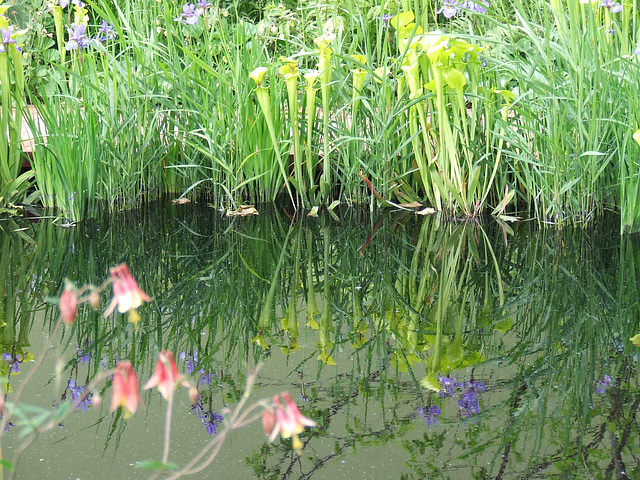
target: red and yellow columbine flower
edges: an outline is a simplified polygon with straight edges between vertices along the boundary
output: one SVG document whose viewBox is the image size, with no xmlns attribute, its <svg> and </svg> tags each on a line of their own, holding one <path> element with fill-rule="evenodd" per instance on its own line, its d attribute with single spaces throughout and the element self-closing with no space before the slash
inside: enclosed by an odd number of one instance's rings
<svg viewBox="0 0 640 480">
<path fill-rule="evenodd" d="M 111 412 L 122 406 L 125 408 L 125 418 L 129 417 L 136 412 L 140 397 L 138 380 L 130 361 L 118 362 L 113 378 L 113 394 L 111 406 Z"/>
<path fill-rule="evenodd" d="M 263 414 L 263 427 L 271 442 L 275 440 L 279 434 L 283 438 L 292 438 L 292 447 L 300 455 L 303 445 L 298 435 L 304 431 L 305 427 L 313 427 L 317 425 L 314 421 L 304 416 L 300 411 L 288 392 L 283 392 L 280 396 L 276 395 L 273 399 L 275 406 L 275 412 L 271 409 L 266 409 Z M 280 397 L 284 402 L 284 410 L 280 402 Z"/>
<path fill-rule="evenodd" d="M 151 298 L 144 292 L 139 287 L 137 283 L 130 273 L 126 264 L 121 264 L 110 269 L 112 281 L 114 297 L 104 314 L 105 317 L 111 314 L 117 306 L 120 313 L 129 313 L 131 322 L 137 324 L 140 318 L 136 310 L 144 302 L 150 302 Z"/>
<path fill-rule="evenodd" d="M 77 310 L 77 302 L 78 304 L 77 292 L 73 284 L 69 281 L 65 281 L 65 288 L 60 297 L 59 307 L 62 318 L 65 324 L 72 325 L 75 321 Z"/>
<path fill-rule="evenodd" d="M 197 390 L 193 387 L 185 380 L 183 380 L 183 375 L 179 373 L 172 353 L 167 351 L 163 351 L 159 354 L 159 358 L 154 373 L 143 388 L 146 389 L 157 387 L 164 399 L 168 400 L 172 397 L 175 390 L 179 384 L 186 387 L 190 388 L 189 393 L 192 401 L 197 401 Z"/>
</svg>

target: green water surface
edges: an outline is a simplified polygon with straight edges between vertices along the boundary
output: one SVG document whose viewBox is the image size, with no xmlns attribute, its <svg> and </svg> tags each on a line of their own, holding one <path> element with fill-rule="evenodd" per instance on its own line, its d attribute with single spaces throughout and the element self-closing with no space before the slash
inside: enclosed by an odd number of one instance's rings
<svg viewBox="0 0 640 480">
<path fill-rule="evenodd" d="M 348 208 L 315 218 L 285 210 L 261 210 L 258 216 L 230 218 L 203 203 L 154 203 L 143 210 L 64 227 L 52 218 L 0 221 L 0 316 L 2 320 L 0 373 L 8 376 L 7 403 L 35 363 L 30 356 L 11 375 L 12 356 L 39 355 L 59 314 L 51 300 L 60 295 L 65 276 L 78 285 L 103 282 L 111 267 L 124 261 L 152 302 L 138 309 L 142 319 L 137 330 L 122 313 L 103 318 L 111 290 L 106 290 L 99 310 L 82 305 L 75 325 L 56 332 L 52 349 L 25 389 L 20 404 L 32 406 L 1 436 L 4 459 L 15 464 L 17 479 L 132 479 L 153 477 L 153 472 L 139 468 L 141 462 L 162 457 L 166 403 L 156 391 L 143 392 L 143 405 L 131 419 L 110 411 L 110 379 L 98 384 L 101 405 L 79 408 L 50 430 L 36 435 L 34 430 L 73 397 L 72 387 L 82 387 L 119 360 L 130 359 L 143 384 L 151 375 L 160 349 L 175 353 L 179 370 L 200 386 L 200 411 L 191 407 L 184 387 L 176 391 L 169 460 L 182 467 L 216 436 L 203 423 L 204 413 L 225 415 L 241 398 L 247 373 L 262 364 L 250 402 L 288 390 L 304 414 L 319 424 L 301 435 L 305 446 L 300 457 L 292 449 L 290 440 L 267 441 L 259 421 L 230 434 L 212 465 L 190 478 L 393 479 L 640 478 L 638 351 L 628 339 L 640 332 L 639 276 L 640 245 L 635 237 L 618 237 L 615 218 L 581 230 L 539 229 L 534 222 L 503 224 L 493 221 L 454 223 L 435 216 L 420 217 L 410 212 L 371 212 Z"/>
</svg>

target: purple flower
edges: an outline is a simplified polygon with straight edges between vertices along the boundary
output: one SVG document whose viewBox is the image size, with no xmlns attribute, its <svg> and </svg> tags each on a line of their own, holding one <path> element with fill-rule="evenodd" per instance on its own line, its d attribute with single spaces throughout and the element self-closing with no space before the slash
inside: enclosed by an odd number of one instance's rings
<svg viewBox="0 0 640 480">
<path fill-rule="evenodd" d="M 85 412 L 87 408 L 91 403 L 92 393 L 87 393 L 86 388 L 83 386 L 76 385 L 75 381 L 73 379 L 69 379 L 67 386 L 71 394 L 71 397 L 74 402 L 76 402 L 76 409 L 80 409 Z"/>
<path fill-rule="evenodd" d="M 597 382 L 597 386 L 596 391 L 598 394 L 602 394 L 606 393 L 607 387 L 608 389 L 613 382 L 613 381 L 612 377 L 608 375 L 604 375 L 602 379 Z"/>
<path fill-rule="evenodd" d="M 440 407 L 436 406 L 432 406 L 428 407 L 418 407 L 418 414 L 419 414 L 426 419 L 426 425 L 429 426 L 433 425 L 437 425 L 437 418 L 441 413 Z"/>
<path fill-rule="evenodd" d="M 86 25 L 82 24 L 72 24 L 70 29 L 68 27 L 69 39 L 66 45 L 66 49 L 67 51 L 87 48 L 89 44 L 89 40 L 86 34 Z"/>
<path fill-rule="evenodd" d="M 448 377 L 437 377 L 439 381 L 442 388 L 440 395 L 443 398 L 447 396 L 453 397 L 455 396 L 454 392 L 454 388 L 456 385 L 455 381 Z"/>
<path fill-rule="evenodd" d="M 636 56 L 640 56 L 640 45 L 635 48 L 634 53 Z"/>
<path fill-rule="evenodd" d="M 205 373 L 204 369 L 201 369 L 199 372 L 201 376 L 199 383 L 199 385 L 204 385 L 202 384 L 210 385 L 211 383 L 211 379 L 216 377 L 214 373 Z"/>
<path fill-rule="evenodd" d="M 450 19 L 455 16 L 458 12 L 458 4 L 457 0 L 443 0 L 442 7 L 435 13 L 438 14 L 442 13 L 445 17 Z"/>
<path fill-rule="evenodd" d="M 69 5 L 70 1 L 71 0 L 60 0 L 59 3 L 60 7 L 64 9 L 65 8 Z"/>
<path fill-rule="evenodd" d="M 91 357 L 91 353 L 89 351 L 85 352 L 78 347 L 78 346 L 74 344 L 75 349 L 76 347 L 77 354 L 80 358 L 80 360 L 81 364 L 85 364 L 89 362 L 90 362 Z"/>
<path fill-rule="evenodd" d="M 20 372 L 19 364 L 23 362 L 27 354 L 22 354 L 22 356 L 19 354 L 14 355 L 6 352 L 2 354 L 2 358 L 9 366 L 9 374 L 16 374 Z"/>
<path fill-rule="evenodd" d="M 466 0 L 461 4 L 460 8 L 481 13 L 486 13 L 490 5 L 488 1 L 484 0 L 480 0 L 480 4 L 470 0 Z"/>
<path fill-rule="evenodd" d="M 468 389 L 463 393 L 461 397 L 457 402 L 459 408 L 463 417 L 467 418 L 479 413 L 480 413 L 480 408 L 477 395 L 475 389 Z"/>
<path fill-rule="evenodd" d="M 381 17 L 377 17 L 376 16 L 377 20 L 382 20 L 383 24 L 387 27 L 388 23 L 394 16 L 393 14 L 385 14 Z"/>
<path fill-rule="evenodd" d="M 188 375 L 192 375 L 198 368 L 199 364 L 199 359 L 197 350 L 195 350 L 192 355 L 185 352 L 181 352 L 178 357 L 186 362 L 186 370 Z M 216 378 L 214 373 L 206 373 L 204 368 L 200 368 L 197 372 L 200 376 L 199 385 L 204 385 L 202 384 L 210 385 L 212 377 Z"/>
<path fill-rule="evenodd" d="M 199 16 L 203 14 L 206 8 L 208 8 L 212 6 L 212 4 L 206 0 L 197 0 L 197 5 L 196 12 L 197 16 Z"/>
<path fill-rule="evenodd" d="M 197 411 L 198 417 L 202 420 L 203 424 L 207 431 L 209 435 L 217 434 L 217 429 L 220 424 L 224 419 L 222 415 L 216 412 L 212 412 L 211 405 L 209 405 L 209 411 L 204 411 L 204 408 L 202 404 L 202 397 L 200 397 L 199 402 L 191 409 Z"/>
<path fill-rule="evenodd" d="M 11 38 L 12 34 L 12 28 L 10 25 L 7 29 L 0 27 L 0 34 L 2 38 L 2 42 L 0 44 L 0 53 L 5 53 L 7 48 L 9 48 L 9 45 L 14 44 L 14 48 L 21 53 L 21 48 L 17 43 L 15 39 Z"/>
<path fill-rule="evenodd" d="M 182 14 L 177 18 L 173 20 L 177 21 L 181 21 L 188 25 L 194 25 L 198 23 L 199 16 L 204 12 L 204 8 L 196 8 L 196 5 L 192 3 L 182 5 Z"/>
<path fill-rule="evenodd" d="M 613 0 L 604 0 L 599 4 L 598 8 L 604 7 L 608 9 L 612 13 L 616 13 L 621 12 L 623 8 L 622 5 L 617 3 Z"/>
<path fill-rule="evenodd" d="M 211 435 L 217 434 L 217 430 L 218 426 L 222 423 L 223 419 L 222 415 L 216 412 L 208 411 L 203 414 L 199 416 L 203 422 L 203 425 L 206 429 L 208 434 Z"/>
<path fill-rule="evenodd" d="M 99 34 L 98 39 L 99 41 L 104 42 L 108 40 L 115 40 L 116 36 L 114 29 L 113 23 L 107 24 L 107 21 L 103 19 L 100 29 L 98 30 Z"/>
</svg>

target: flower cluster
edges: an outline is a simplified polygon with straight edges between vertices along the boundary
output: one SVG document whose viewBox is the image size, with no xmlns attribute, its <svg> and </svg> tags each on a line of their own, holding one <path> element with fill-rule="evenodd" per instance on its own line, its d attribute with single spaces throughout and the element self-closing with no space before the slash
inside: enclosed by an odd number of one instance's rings
<svg viewBox="0 0 640 480">
<path fill-rule="evenodd" d="M 273 442 L 279 434 L 283 438 L 292 438 L 292 448 L 300 455 L 303 445 L 298 435 L 303 432 L 305 427 L 313 427 L 317 425 L 314 421 L 304 416 L 300 411 L 288 392 L 283 392 L 279 395 L 273 397 L 274 408 L 266 408 L 263 414 L 263 425 L 265 433 L 268 437 L 270 442 Z M 280 397 L 284 403 L 284 409 L 280 402 Z"/>
<path fill-rule="evenodd" d="M 97 36 L 90 39 L 87 35 L 87 26 L 85 23 L 73 24 L 68 29 L 69 39 L 66 45 L 66 51 L 87 49 L 93 41 L 101 43 L 116 39 L 116 34 L 114 28 L 113 23 L 107 23 L 107 21 L 103 19 Z"/>
<path fill-rule="evenodd" d="M 173 20 L 182 22 L 188 25 L 196 25 L 200 18 L 207 8 L 211 8 L 212 4 L 206 0 L 198 0 L 197 4 L 191 3 L 184 4 L 182 7 L 182 12 L 179 17 L 178 17 Z"/>
<path fill-rule="evenodd" d="M 217 412 L 213 412 L 210 405 L 208 410 L 205 410 L 202 401 L 202 397 L 200 397 L 197 403 L 193 408 L 197 413 L 198 417 L 202 420 L 203 425 L 209 435 L 213 435 L 217 434 L 217 430 L 220 424 L 223 422 L 224 418 L 221 414 Z"/>
<path fill-rule="evenodd" d="M 140 319 L 137 309 L 145 302 L 150 302 L 151 298 L 139 288 L 137 283 L 130 273 L 126 264 L 121 264 L 110 269 L 110 282 L 113 288 L 113 298 L 109 306 L 102 316 L 107 317 L 117 308 L 120 313 L 129 313 L 129 320 L 136 325 Z M 61 316 L 65 324 L 71 325 L 75 322 L 78 304 L 89 302 L 94 308 L 98 308 L 100 303 L 99 291 L 104 287 L 99 288 L 88 286 L 78 290 L 71 281 L 65 279 L 65 288 L 59 299 L 59 308 Z M 81 296 L 85 291 L 89 291 L 87 295 Z"/>
<path fill-rule="evenodd" d="M 437 406 L 432 406 L 428 407 L 419 407 L 417 413 L 426 419 L 426 425 L 430 426 L 431 425 L 437 425 L 437 418 L 441 413 L 441 408 Z"/>
<path fill-rule="evenodd" d="M 442 5 L 435 14 L 443 14 L 447 18 L 451 18 L 453 17 L 462 10 L 480 13 L 486 13 L 490 5 L 488 1 L 484 0 L 480 0 L 480 3 L 469 0 L 465 0 L 460 3 L 456 0 L 443 0 Z"/>
<path fill-rule="evenodd" d="M 211 385 L 211 379 L 215 377 L 215 373 L 207 373 L 203 367 L 198 369 L 199 365 L 198 352 L 196 349 L 193 354 L 189 354 L 186 352 L 181 352 L 178 357 L 186 362 L 187 372 L 188 375 L 192 375 L 197 369 L 197 373 L 200 374 L 199 385 L 204 385 L 202 384 Z"/>
<path fill-rule="evenodd" d="M 20 372 L 20 364 L 24 362 L 27 359 L 28 353 L 20 354 L 21 353 L 13 354 L 6 352 L 2 354 L 2 359 L 8 364 L 9 368 L 9 374 L 16 374 Z"/>
<path fill-rule="evenodd" d="M 440 395 L 443 399 L 449 397 L 454 398 L 458 396 L 457 404 L 460 415 L 464 418 L 469 418 L 481 412 L 480 408 L 478 394 L 485 391 L 485 383 L 472 380 L 468 380 L 463 382 L 457 382 L 456 378 L 444 377 L 437 376 L 441 388 Z M 441 408 L 435 405 L 430 407 L 418 407 L 418 413 L 425 418 L 427 425 L 437 425 L 437 418 L 441 413 Z"/>
<path fill-rule="evenodd" d="M 93 395 L 85 386 L 77 385 L 74 379 L 70 378 L 67 384 L 67 389 L 69 390 L 72 399 L 75 404 L 75 408 L 84 411 L 92 404 L 92 399 Z M 63 399 L 66 398 L 66 391 L 63 395 Z"/>
</svg>

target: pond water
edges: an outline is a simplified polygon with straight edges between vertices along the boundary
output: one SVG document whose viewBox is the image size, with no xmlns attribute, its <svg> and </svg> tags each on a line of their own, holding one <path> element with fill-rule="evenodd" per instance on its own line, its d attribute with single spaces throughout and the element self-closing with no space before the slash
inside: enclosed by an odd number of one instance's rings
<svg viewBox="0 0 640 480">
<path fill-rule="evenodd" d="M 166 403 L 156 391 L 143 391 L 144 406 L 131 419 L 110 411 L 110 380 L 98 384 L 99 406 L 84 402 L 59 424 L 33 438 L 37 416 L 58 407 L 120 358 L 132 361 L 142 385 L 150 377 L 161 349 L 173 351 L 180 370 L 200 386 L 199 408 L 192 408 L 184 388 L 177 390 L 173 407 L 170 461 L 182 466 L 219 435 L 229 411 L 241 399 L 248 372 L 262 364 L 249 402 L 289 391 L 303 413 L 319 424 L 300 435 L 305 447 L 299 457 L 287 439 L 268 443 L 259 421 L 230 433 L 213 463 L 192 478 L 391 479 L 640 478 L 638 349 L 629 339 L 640 332 L 639 291 L 640 245 L 635 237 L 618 237 L 616 219 L 604 219 L 586 230 L 538 229 L 533 221 L 504 225 L 493 221 L 460 224 L 403 212 L 372 212 L 346 208 L 314 219 L 284 210 L 261 211 L 259 216 L 229 218 L 202 202 L 176 206 L 169 202 L 150 204 L 144 209 L 64 228 L 52 219 L 0 221 L 1 316 L 2 374 L 9 375 L 9 403 L 50 337 L 59 310 L 49 301 L 61 293 L 65 276 L 79 285 L 103 282 L 111 267 L 124 261 L 152 302 L 138 309 L 142 318 L 136 330 L 123 314 L 102 318 L 108 297 L 97 312 L 83 304 L 74 326 L 54 332 L 53 347 L 24 390 L 20 401 L 32 406 L 24 418 L 14 415 L 1 440 L 4 459 L 17 463 L 16 478 L 86 479 L 149 478 L 154 474 L 139 467 L 140 462 L 162 458 Z"/>
</svg>

